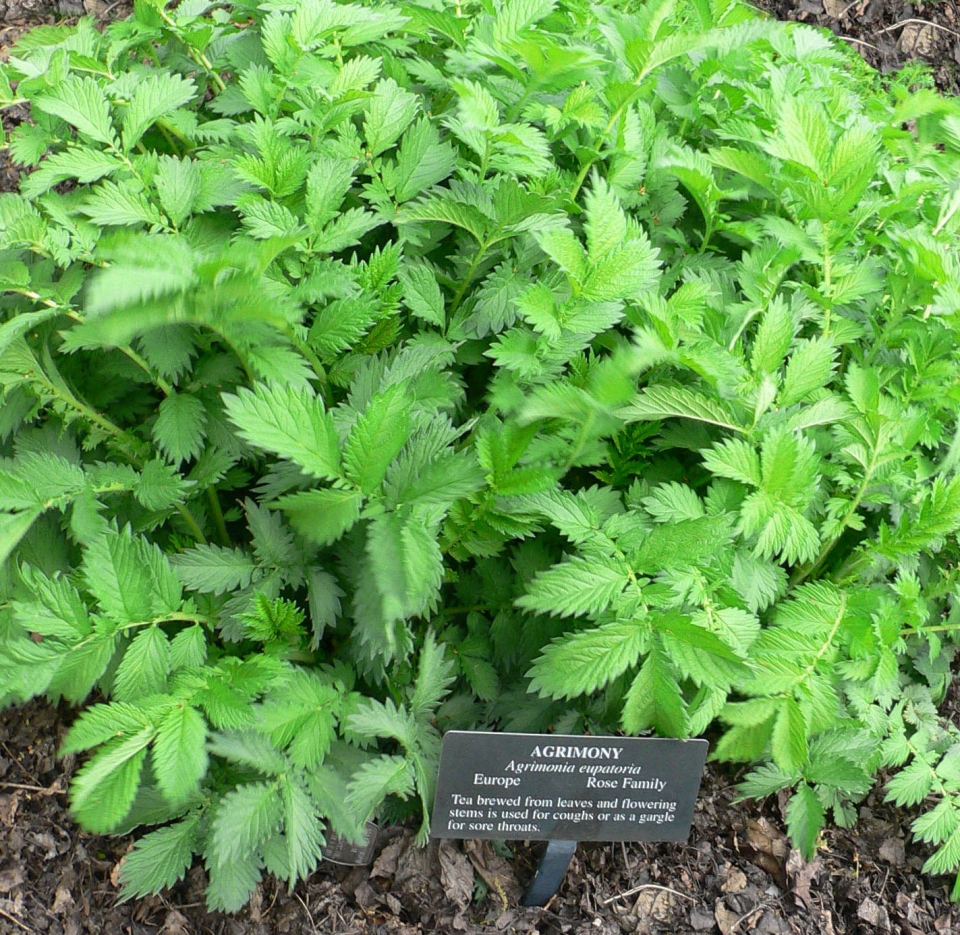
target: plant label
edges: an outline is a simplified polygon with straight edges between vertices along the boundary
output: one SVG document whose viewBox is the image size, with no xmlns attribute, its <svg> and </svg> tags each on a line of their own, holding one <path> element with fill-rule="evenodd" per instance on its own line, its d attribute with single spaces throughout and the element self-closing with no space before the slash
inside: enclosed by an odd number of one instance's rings
<svg viewBox="0 0 960 935">
<path fill-rule="evenodd" d="M 582 841 L 682 841 L 688 837 L 708 746 L 706 740 L 691 740 L 451 731 L 444 736 L 431 828 L 434 837 Z"/>
<path fill-rule="evenodd" d="M 325 835 L 326 843 L 322 851 L 322 858 L 333 863 L 352 866 L 364 866 L 370 864 L 373 858 L 378 834 L 378 826 L 370 820 L 365 825 L 366 835 L 365 840 L 357 845 L 328 830 Z"/>
</svg>

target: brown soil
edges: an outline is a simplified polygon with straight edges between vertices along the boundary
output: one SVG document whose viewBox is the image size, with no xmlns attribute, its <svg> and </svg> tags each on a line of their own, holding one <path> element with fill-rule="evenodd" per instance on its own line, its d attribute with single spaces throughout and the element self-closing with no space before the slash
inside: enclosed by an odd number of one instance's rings
<svg viewBox="0 0 960 935">
<path fill-rule="evenodd" d="M 614 935 L 626 931 L 651 935 L 748 935 L 853 935 L 883 933 L 956 935 L 960 930 L 960 909 L 947 902 L 950 881 L 920 875 L 925 852 L 911 844 L 906 830 L 913 816 L 884 805 L 879 790 L 865 802 L 856 829 L 827 831 L 816 861 L 806 865 L 785 839 L 782 802 L 734 804 L 736 776 L 712 767 L 706 773 L 690 838 L 685 845 L 581 845 L 558 894 L 545 909 L 521 909 L 518 899 L 536 867 L 537 853 L 518 843 L 499 854 L 488 842 L 441 843 L 417 850 L 407 829 L 384 829 L 371 867 L 349 868 L 326 864 L 290 894 L 270 879 L 256 891 L 248 907 L 234 916 L 206 912 L 203 904 L 204 870 L 196 865 L 182 884 L 159 896 L 117 906 L 116 869 L 132 840 L 91 836 L 78 830 L 66 812 L 66 790 L 75 762 L 56 758 L 55 751 L 73 714 L 34 702 L 23 709 L 0 712 L 0 935 L 285 935 L 299 932 L 329 935 L 410 935 L 421 932 L 536 932 L 545 935 Z M 927 5 L 891 0 L 766 0 L 761 4 L 776 16 L 825 26 L 854 46 L 870 64 L 886 72 L 917 56 L 928 60 L 941 90 L 957 93 L 960 56 L 960 14 L 954 0 Z M 84 11 L 113 17 L 126 9 L 95 0 L 0 0 L 0 60 L 24 27 Z M 0 151 L 0 191 L 15 188 L 17 171 Z M 3 116 L 7 126 L 27 116 L 10 110 Z M 950 707 L 960 718 L 960 697 L 955 691 Z"/>
<path fill-rule="evenodd" d="M 579 935 L 720 933 L 724 935 L 859 935 L 873 932 L 946 935 L 960 931 L 960 911 L 947 902 L 948 880 L 926 878 L 918 872 L 925 855 L 904 838 L 910 817 L 884 806 L 879 795 L 867 800 L 854 831 L 828 830 L 817 860 L 805 864 L 784 838 L 780 803 L 734 805 L 733 777 L 711 768 L 706 773 L 690 838 L 684 845 L 581 845 L 557 896 L 545 909 L 521 908 L 518 900 L 535 867 L 537 853 L 521 844 L 499 854 L 488 842 L 444 842 L 419 850 L 407 828 L 383 829 L 372 866 L 349 868 L 326 864 L 290 894 L 270 879 L 259 888 L 247 908 L 231 917 L 203 908 L 204 871 L 197 865 L 182 884 L 163 895 L 117 906 L 116 868 L 132 841 L 94 836 L 79 831 L 67 815 L 65 793 L 76 758 L 57 759 L 56 752 L 73 712 L 33 702 L 0 719 L 0 935 L 100 935 L 286 935 L 294 932 L 354 935 L 527 932 Z"/>
</svg>

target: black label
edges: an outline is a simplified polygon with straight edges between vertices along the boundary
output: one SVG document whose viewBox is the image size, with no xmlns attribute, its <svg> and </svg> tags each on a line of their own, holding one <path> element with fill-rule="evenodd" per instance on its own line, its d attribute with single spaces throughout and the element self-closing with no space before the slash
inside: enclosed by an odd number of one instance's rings
<svg viewBox="0 0 960 935">
<path fill-rule="evenodd" d="M 359 844 L 354 844 L 329 830 L 325 833 L 326 843 L 322 850 L 322 859 L 338 864 L 356 866 L 365 866 L 372 861 L 376 844 L 378 832 L 378 827 L 375 823 L 368 821 L 365 826 L 366 832 L 366 840 Z"/>
<path fill-rule="evenodd" d="M 450 838 L 611 841 L 682 841 L 688 836 L 708 745 L 705 740 L 688 740 L 450 731 L 444 737 L 431 828 L 433 837 Z"/>
</svg>

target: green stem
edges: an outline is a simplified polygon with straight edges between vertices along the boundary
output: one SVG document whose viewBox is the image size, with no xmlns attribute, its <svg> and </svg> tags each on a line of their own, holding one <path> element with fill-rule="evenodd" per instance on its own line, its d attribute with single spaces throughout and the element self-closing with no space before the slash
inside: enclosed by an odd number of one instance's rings
<svg viewBox="0 0 960 935">
<path fill-rule="evenodd" d="M 226 525 L 215 486 L 211 485 L 206 488 L 206 494 L 218 539 L 221 545 L 229 548 L 232 544 Z"/>
<path fill-rule="evenodd" d="M 317 378 L 323 383 L 327 383 L 327 376 L 325 368 L 319 358 L 307 342 L 301 339 L 296 333 L 295 329 L 291 325 L 284 324 L 281 329 L 285 335 L 310 364 Z"/>
<path fill-rule="evenodd" d="M 901 631 L 901 636 L 907 637 L 908 636 L 922 635 L 926 633 L 932 633 L 960 631 L 960 624 L 946 624 L 936 626 L 916 628 L 909 628 Z"/>
<path fill-rule="evenodd" d="M 165 22 L 171 29 L 179 40 L 186 46 L 189 56 L 206 71 L 221 92 L 225 90 L 226 86 L 222 79 L 214 69 L 206 54 L 192 47 L 182 38 L 179 27 L 162 6 L 154 6 L 158 11 Z"/>
<path fill-rule="evenodd" d="M 490 245 L 485 242 L 480 244 L 478 250 L 471 263 L 463 280 L 455 295 L 448 315 L 452 317 L 458 309 L 463 299 L 476 271 L 483 259 Z"/>
</svg>

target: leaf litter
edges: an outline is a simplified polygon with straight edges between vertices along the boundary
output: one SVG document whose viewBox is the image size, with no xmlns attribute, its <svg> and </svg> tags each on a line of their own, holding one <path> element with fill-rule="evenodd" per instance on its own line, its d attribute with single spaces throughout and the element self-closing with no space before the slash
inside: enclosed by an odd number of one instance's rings
<svg viewBox="0 0 960 935">
<path fill-rule="evenodd" d="M 157 896 L 117 905 L 117 866 L 131 845 L 130 837 L 98 837 L 78 830 L 66 812 L 65 781 L 78 765 L 73 756 L 61 761 L 55 756 L 73 713 L 33 701 L 21 709 L 0 714 L 0 935 L 286 935 L 321 932 L 325 935 L 405 935 L 434 932 L 494 935 L 503 931 L 549 935 L 695 935 L 749 935 L 863 935 L 882 931 L 910 935 L 952 935 L 960 925 L 960 912 L 947 901 L 948 879 L 921 876 L 922 852 L 897 832 L 912 816 L 883 803 L 881 794 L 868 797 L 855 828 L 827 830 L 815 860 L 807 863 L 788 844 L 783 816 L 774 797 L 748 808 L 734 802 L 736 776 L 711 764 L 705 775 L 689 841 L 681 844 L 581 845 L 556 896 L 545 909 L 521 907 L 518 900 L 537 867 L 538 849 L 512 841 L 507 852 L 486 841 L 445 842 L 418 849 L 413 828 L 383 828 L 374 861 L 369 867 L 345 867 L 327 863 L 291 893 L 271 879 L 261 884 L 246 908 L 233 917 L 203 908 L 204 869 L 195 865 L 181 884 Z M 950 702 L 957 717 L 957 695 Z"/>
</svg>

